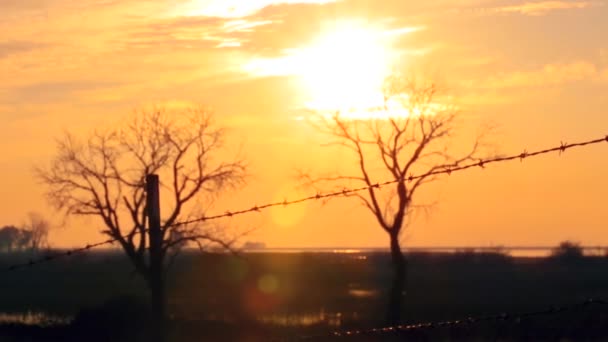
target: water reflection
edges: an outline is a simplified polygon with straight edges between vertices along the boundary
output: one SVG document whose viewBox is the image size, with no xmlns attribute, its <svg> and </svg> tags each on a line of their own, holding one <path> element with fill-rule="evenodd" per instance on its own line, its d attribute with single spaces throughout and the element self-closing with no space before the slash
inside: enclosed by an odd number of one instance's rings
<svg viewBox="0 0 608 342">
<path fill-rule="evenodd" d="M 70 317 L 54 315 L 42 312 L 24 312 L 19 313 L 0 313 L 0 324 L 15 324 L 37 326 L 43 326 L 62 325 L 70 323 L 72 319 Z"/>
<path fill-rule="evenodd" d="M 348 294 L 353 297 L 360 298 L 369 298 L 376 297 L 379 295 L 379 291 L 375 290 L 363 289 L 350 289 L 349 291 L 348 289 Z"/>
<path fill-rule="evenodd" d="M 318 313 L 298 314 L 274 314 L 259 316 L 258 320 L 260 323 L 291 327 L 301 327 L 317 325 L 324 325 L 336 328 L 341 326 L 344 318 L 342 313 L 328 313 L 322 310 Z M 356 313 L 352 315 L 356 316 Z"/>
</svg>

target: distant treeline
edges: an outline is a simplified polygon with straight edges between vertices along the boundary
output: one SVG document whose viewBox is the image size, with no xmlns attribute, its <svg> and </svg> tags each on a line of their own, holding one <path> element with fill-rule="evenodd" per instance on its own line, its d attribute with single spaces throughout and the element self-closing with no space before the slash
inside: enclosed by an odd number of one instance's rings
<svg viewBox="0 0 608 342">
<path fill-rule="evenodd" d="M 28 251 L 26 250 L 35 251 L 49 247 L 48 237 L 50 226 L 49 222 L 40 215 L 36 213 L 30 213 L 28 216 L 27 222 L 20 227 L 13 225 L 7 225 L 0 228 L 0 252 Z"/>
</svg>

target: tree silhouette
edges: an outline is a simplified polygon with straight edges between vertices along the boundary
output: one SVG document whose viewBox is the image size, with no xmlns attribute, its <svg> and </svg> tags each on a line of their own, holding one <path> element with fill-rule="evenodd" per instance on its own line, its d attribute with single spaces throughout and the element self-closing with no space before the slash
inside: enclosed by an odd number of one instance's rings
<svg viewBox="0 0 608 342">
<path fill-rule="evenodd" d="M 335 174 L 320 176 L 307 173 L 301 174 L 305 182 L 321 189 L 365 186 L 370 188 L 362 193 L 346 194 L 358 199 L 369 211 L 389 238 L 393 273 L 393 279 L 390 291 L 387 318 L 389 324 L 399 323 L 401 318 L 407 271 L 407 261 L 400 246 L 400 237 L 413 210 L 423 207 L 423 203 L 415 203 L 414 199 L 422 186 L 438 179 L 432 172 L 446 170 L 477 158 L 481 148 L 482 134 L 474 138 L 469 148 L 454 149 L 452 136 L 456 127 L 457 112 L 456 107 L 443 103 L 436 84 L 422 84 L 395 75 L 386 80 L 383 106 L 370 110 L 363 116 L 341 111 L 328 114 L 317 112 L 312 123 L 318 129 L 334 139 L 326 145 L 337 146 L 350 152 L 356 166 L 352 173 L 342 171 Z M 380 188 L 374 184 L 389 179 L 394 180 L 395 184 Z M 415 179 L 407 180 L 413 174 L 423 176 Z"/>
<path fill-rule="evenodd" d="M 175 112 L 159 109 L 140 112 L 123 127 L 102 132 L 96 131 L 83 143 L 67 132 L 58 142 L 57 153 L 48 167 L 37 169 L 37 175 L 48 187 L 47 195 L 50 203 L 70 215 L 99 217 L 104 224 L 102 233 L 116 240 L 149 287 L 153 303 L 165 301 L 163 286 L 156 286 L 147 255 L 150 241 L 147 232 L 145 180 L 148 174 L 158 174 L 161 180 L 162 206 L 161 213 L 165 213 L 161 225 L 163 263 L 167 264 L 179 247 L 191 241 L 205 248 L 210 242 L 229 249 L 233 241 L 226 232 L 215 226 L 198 224 L 176 225 L 177 221 L 204 217 L 202 201 L 209 202 L 221 192 L 242 182 L 245 174 L 245 163 L 236 157 L 228 161 L 222 153 L 225 131 L 214 126 L 210 113 L 199 107 Z M 155 310 L 165 310 L 163 306 Z"/>
<path fill-rule="evenodd" d="M 26 244 L 30 249 L 34 251 L 38 251 L 44 248 L 48 248 L 49 244 L 48 237 L 51 226 L 50 222 L 41 215 L 41 214 L 34 212 L 29 212 L 27 218 L 25 225 L 24 223 L 23 234 L 24 244 Z"/>
<path fill-rule="evenodd" d="M 557 247 L 553 248 L 549 257 L 553 260 L 564 262 L 574 262 L 582 260 L 584 257 L 584 253 L 583 249 L 580 244 L 581 243 L 566 240 L 561 242 Z"/>
<path fill-rule="evenodd" d="M 19 241 L 21 237 L 21 230 L 14 226 L 9 225 L 4 227 L 0 228 L 0 251 L 8 252 L 12 252 L 14 249 L 19 247 Z"/>
</svg>

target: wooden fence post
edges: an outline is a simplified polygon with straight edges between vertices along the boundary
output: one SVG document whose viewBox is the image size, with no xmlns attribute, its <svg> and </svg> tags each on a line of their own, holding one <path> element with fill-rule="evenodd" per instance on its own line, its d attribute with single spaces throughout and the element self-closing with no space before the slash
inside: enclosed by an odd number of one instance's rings
<svg viewBox="0 0 608 342">
<path fill-rule="evenodd" d="M 150 245 L 149 252 L 150 271 L 149 278 L 149 285 L 151 293 L 152 317 L 154 326 L 152 330 L 154 335 L 153 340 L 159 342 L 165 341 L 165 289 L 163 275 L 163 253 L 162 249 L 163 239 L 161 228 L 160 219 L 159 176 L 154 174 L 146 175 L 146 189 L 147 211 L 149 226 L 148 232 Z"/>
</svg>

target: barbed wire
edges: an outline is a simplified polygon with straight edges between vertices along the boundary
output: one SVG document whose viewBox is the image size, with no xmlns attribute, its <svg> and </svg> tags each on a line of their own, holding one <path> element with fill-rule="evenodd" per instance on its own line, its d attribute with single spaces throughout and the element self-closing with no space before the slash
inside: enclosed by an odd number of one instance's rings
<svg viewBox="0 0 608 342">
<path fill-rule="evenodd" d="M 552 315 L 581 308 L 587 308 L 594 305 L 608 306 L 608 301 L 601 299 L 594 299 L 592 298 L 575 304 L 564 306 L 553 306 L 546 309 L 521 313 L 502 313 L 490 315 L 476 316 L 471 316 L 461 319 L 419 323 L 403 325 L 388 326 L 376 328 L 356 330 L 344 330 L 323 334 L 303 336 L 297 336 L 288 338 L 277 339 L 273 341 L 301 341 L 318 339 L 336 337 L 346 337 L 404 332 L 419 330 L 428 330 L 454 327 L 458 326 L 478 324 L 483 322 L 510 321 L 520 322 L 522 320 L 533 317 Z"/>
<path fill-rule="evenodd" d="M 517 160 L 523 161 L 524 159 L 555 152 L 563 153 L 567 150 L 577 147 L 582 147 L 601 143 L 608 142 L 608 134 L 605 137 L 586 141 L 568 144 L 561 142 L 559 146 L 531 152 L 525 150 L 521 153 L 504 157 L 499 157 L 487 159 L 480 159 L 479 161 L 460 166 L 448 167 L 416 176 L 412 175 L 402 179 L 395 179 L 377 183 L 367 186 L 345 189 L 338 191 L 317 194 L 292 200 L 286 200 L 278 202 L 273 202 L 262 205 L 256 205 L 251 208 L 233 211 L 226 211 L 226 213 L 207 216 L 195 219 L 176 222 L 171 226 L 177 226 L 184 225 L 240 215 L 248 213 L 257 212 L 273 207 L 286 206 L 293 205 L 309 201 L 318 200 L 334 197 L 347 195 L 400 182 L 405 181 L 413 181 L 425 177 L 443 174 L 451 175 L 452 173 L 465 170 L 476 167 L 484 168 L 487 164 Z M 0 269 L 0 272 L 14 271 L 23 268 L 31 267 L 58 259 L 63 257 L 67 257 L 93 249 L 104 245 L 108 245 L 118 241 L 118 238 L 112 238 L 107 240 L 87 245 L 56 254 L 48 255 L 38 259 L 31 259 L 26 262 L 11 265 Z"/>
<path fill-rule="evenodd" d="M 337 191 L 325 193 L 319 193 L 298 199 L 273 202 L 244 209 L 233 211 L 227 211 L 221 214 L 211 215 L 189 220 L 180 221 L 173 224 L 173 226 L 184 225 L 240 215 L 248 213 L 259 212 L 267 208 L 293 205 L 305 202 L 340 196 L 344 196 L 371 189 L 372 188 L 380 188 L 387 185 L 394 184 L 405 181 L 411 182 L 418 179 L 436 175 L 446 174 L 450 175 L 454 172 L 462 171 L 477 167 L 485 168 L 488 164 L 518 160 L 522 161 L 526 159 L 546 154 L 557 152 L 561 154 L 567 150 L 578 147 L 583 147 L 608 142 L 608 134 L 604 137 L 570 144 L 562 142 L 557 146 L 541 150 L 530 152 L 526 150 L 518 154 L 508 156 L 483 159 L 460 166 L 448 167 L 419 175 L 411 175 L 404 178 L 394 179 L 354 188 L 347 188 Z"/>
<path fill-rule="evenodd" d="M 86 245 L 82 247 L 71 249 L 61 252 L 47 255 L 40 258 L 34 259 L 29 259 L 28 261 L 11 265 L 6 267 L 0 268 L 0 272 L 6 272 L 15 271 L 24 268 L 32 267 L 59 259 L 65 257 L 69 257 L 77 254 L 86 252 L 92 249 L 106 245 L 110 245 L 118 241 L 120 238 L 111 238 L 104 241 Z M 129 238 L 131 234 L 126 234 L 128 235 L 122 236 L 122 238 Z M 141 232 L 137 232 L 134 234 L 141 234 Z"/>
</svg>

